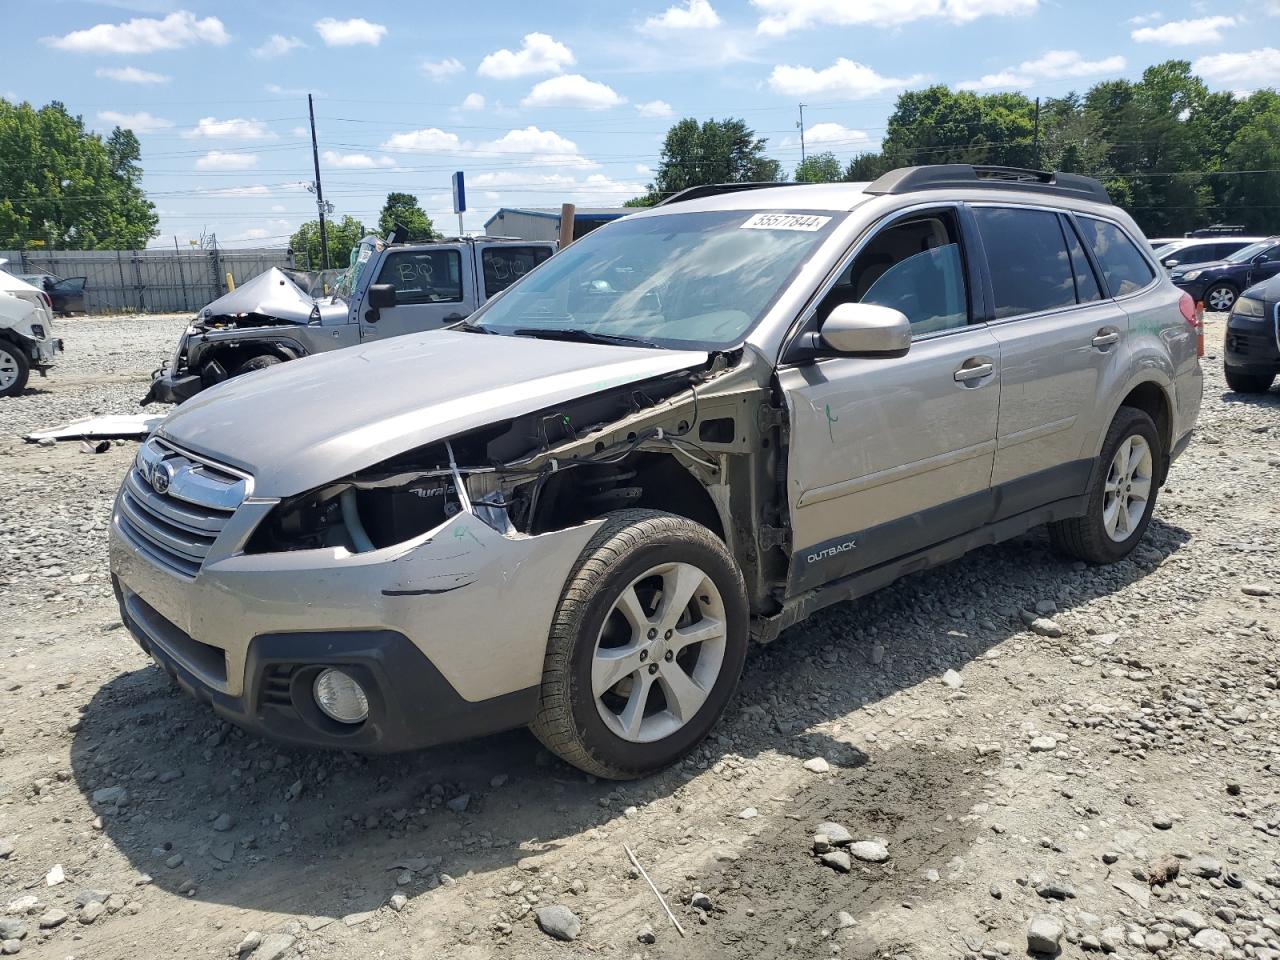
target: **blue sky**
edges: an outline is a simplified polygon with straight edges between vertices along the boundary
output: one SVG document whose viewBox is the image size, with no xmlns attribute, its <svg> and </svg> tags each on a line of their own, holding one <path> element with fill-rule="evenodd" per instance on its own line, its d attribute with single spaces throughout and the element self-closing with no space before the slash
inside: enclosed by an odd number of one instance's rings
<svg viewBox="0 0 1280 960">
<path fill-rule="evenodd" d="M 877 146 L 897 92 L 933 82 L 1051 97 L 1111 76 L 1137 77 L 1148 64 L 1175 57 L 1189 59 L 1214 89 L 1245 91 L 1280 82 L 1280 0 L 1154 0 L 1139 4 L 1076 0 L 641 0 L 633 3 L 493 0 L 477 3 L 286 0 L 204 3 L 193 0 L 49 0 L 7 5 L 0 40 L 0 94 L 39 105 L 57 98 L 103 133 L 117 123 L 134 128 L 142 141 L 146 188 L 160 212 L 161 245 L 213 231 L 224 245 L 283 245 L 298 224 L 315 216 L 314 200 L 302 185 L 313 178 L 306 118 L 306 92 L 314 92 L 326 199 L 371 225 L 389 189 L 413 192 L 441 229 L 456 230 L 448 192 L 451 171 L 466 171 L 470 206 L 465 228 L 476 231 L 498 206 L 610 205 L 644 190 L 669 125 L 680 117 L 744 117 L 789 171 L 799 159 L 798 104 L 804 101 L 808 148 L 846 157 Z"/>
</svg>

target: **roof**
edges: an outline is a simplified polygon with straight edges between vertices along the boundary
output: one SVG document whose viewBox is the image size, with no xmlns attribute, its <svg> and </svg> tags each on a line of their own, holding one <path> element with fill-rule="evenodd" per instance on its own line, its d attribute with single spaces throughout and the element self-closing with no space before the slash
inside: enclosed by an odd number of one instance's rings
<svg viewBox="0 0 1280 960">
<path fill-rule="evenodd" d="M 486 227 L 496 219 L 506 214 L 519 214 L 541 218 L 560 219 L 561 209 L 557 207 L 502 207 L 485 222 Z M 635 212 L 635 208 L 617 207 L 577 207 L 575 211 L 575 218 L 594 219 L 614 219 Z"/>
</svg>

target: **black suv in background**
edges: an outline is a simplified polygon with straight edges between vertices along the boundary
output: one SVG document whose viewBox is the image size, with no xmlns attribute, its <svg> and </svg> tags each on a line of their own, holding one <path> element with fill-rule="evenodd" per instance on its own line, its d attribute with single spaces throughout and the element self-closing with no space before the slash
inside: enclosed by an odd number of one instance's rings
<svg viewBox="0 0 1280 960">
<path fill-rule="evenodd" d="M 1280 236 L 1273 236 L 1247 245 L 1221 260 L 1192 266 L 1180 265 L 1172 269 L 1171 276 L 1173 283 L 1185 291 L 1196 301 L 1204 301 L 1207 310 L 1219 312 L 1230 311 L 1241 291 L 1254 284 L 1266 280 L 1280 273 Z"/>
<path fill-rule="evenodd" d="M 1280 370 L 1280 275 L 1249 288 L 1236 300 L 1227 324 L 1224 357 L 1224 372 L 1229 389 L 1243 393 L 1262 393 L 1269 389 Z"/>
</svg>

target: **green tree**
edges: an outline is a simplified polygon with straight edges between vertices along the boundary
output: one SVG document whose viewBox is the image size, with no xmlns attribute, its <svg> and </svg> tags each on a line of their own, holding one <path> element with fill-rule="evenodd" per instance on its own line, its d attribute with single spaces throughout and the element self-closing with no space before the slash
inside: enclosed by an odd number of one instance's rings
<svg viewBox="0 0 1280 960">
<path fill-rule="evenodd" d="M 993 164 L 1030 167 L 1034 157 L 1034 103 L 1020 93 L 977 94 L 967 91 L 954 92 L 941 84 L 900 95 L 888 123 L 882 153 L 894 159 L 896 165 L 956 163 Z"/>
<path fill-rule="evenodd" d="M 326 221 L 329 252 L 329 264 L 331 268 L 342 268 L 349 265 L 351 252 L 368 233 L 364 225 L 349 215 L 345 215 L 341 221 Z M 290 246 L 298 260 L 306 269 L 317 270 L 322 267 L 322 254 L 318 219 L 302 224 L 291 238 Z"/>
<path fill-rule="evenodd" d="M 140 187 L 141 173 L 139 141 L 131 131 L 116 127 L 106 141 L 86 129 L 81 117 L 70 115 L 63 104 L 55 101 L 37 110 L 28 103 L 14 104 L 0 97 L 0 198 L 0 246 L 24 247 L 34 243 L 62 249 L 140 248 L 156 234 L 157 214 Z"/>
<path fill-rule="evenodd" d="M 885 173 L 900 165 L 894 158 L 888 156 L 882 152 L 865 152 L 852 158 L 844 171 L 842 180 L 852 182 L 868 182 L 876 180 Z"/>
<path fill-rule="evenodd" d="M 721 120 L 709 119 L 700 124 L 694 118 L 685 118 L 673 125 L 666 135 L 656 176 L 645 197 L 630 201 L 628 205 L 646 206 L 687 188 L 706 184 L 777 181 L 783 180 L 781 164 L 765 155 L 766 138 L 758 138 L 742 119 L 732 118 Z"/>
<path fill-rule="evenodd" d="M 1223 176 L 1224 219 L 1245 225 L 1248 230 L 1262 233 L 1273 232 L 1280 205 L 1280 141 L 1280 97 L 1273 91 L 1258 91 L 1249 98 L 1248 119 L 1235 135 L 1225 152 L 1224 169 L 1235 174 Z"/>
<path fill-rule="evenodd" d="M 378 228 L 382 236 L 387 237 L 398 224 L 408 229 L 408 236 L 402 239 L 417 241 L 429 241 L 437 238 L 433 223 L 419 205 L 416 195 L 400 192 L 390 192 L 379 215 Z"/>
<path fill-rule="evenodd" d="M 807 156 L 796 168 L 794 174 L 794 180 L 799 183 L 827 183 L 841 181 L 844 172 L 834 153 L 824 152 Z"/>
</svg>

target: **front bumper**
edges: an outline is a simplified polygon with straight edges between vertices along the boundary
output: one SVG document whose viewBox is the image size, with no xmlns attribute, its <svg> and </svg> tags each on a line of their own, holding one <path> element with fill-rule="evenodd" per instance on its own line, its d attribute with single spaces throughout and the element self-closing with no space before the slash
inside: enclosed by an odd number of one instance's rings
<svg viewBox="0 0 1280 960">
<path fill-rule="evenodd" d="M 372 752 L 411 749 L 523 725 L 533 717 L 552 617 L 566 578 L 597 523 L 533 537 L 502 535 L 466 511 L 427 534 L 399 546 L 355 554 L 337 548 L 269 554 L 242 554 L 243 543 L 275 502 L 249 499 L 234 514 L 198 571 L 190 577 L 157 561 L 122 518 L 118 502 L 110 530 L 110 564 L 124 622 L 144 649 L 191 694 L 234 723 L 282 741 Z M 370 683 L 370 718 L 352 730 L 319 714 L 309 694 L 316 668 L 325 664 L 345 664 Z"/>
<path fill-rule="evenodd" d="M 144 406 L 153 402 L 179 404 L 205 389 L 206 385 L 200 376 L 195 374 L 186 374 L 174 375 L 169 373 L 167 369 L 162 369 L 153 374 L 153 379 L 147 393 L 139 403 Z"/>
<path fill-rule="evenodd" d="M 1263 318 L 1242 317 L 1236 314 L 1231 315 L 1227 324 L 1224 341 L 1224 362 L 1226 367 L 1247 374 L 1273 374 L 1280 371 L 1280 303 L 1267 303 Z"/>
</svg>

